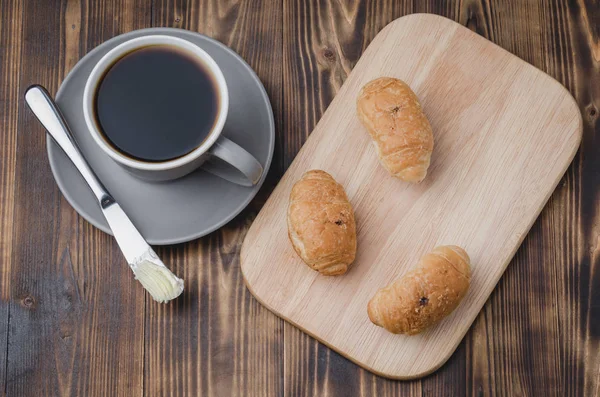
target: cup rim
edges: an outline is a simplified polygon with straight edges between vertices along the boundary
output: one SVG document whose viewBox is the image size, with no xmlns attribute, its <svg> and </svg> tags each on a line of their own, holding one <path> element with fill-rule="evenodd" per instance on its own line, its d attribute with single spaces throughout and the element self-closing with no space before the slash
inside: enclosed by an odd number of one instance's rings
<svg viewBox="0 0 600 397">
<path fill-rule="evenodd" d="M 160 171 L 169 170 L 181 167 L 194 161 L 208 151 L 220 136 L 228 114 L 229 100 L 227 85 L 221 69 L 211 56 L 198 46 L 187 40 L 176 37 L 164 35 L 151 35 L 131 39 L 117 46 L 105 54 L 95 65 L 86 82 L 83 95 L 83 110 L 85 122 L 89 132 L 96 143 L 107 155 L 117 162 L 131 168 L 146 171 Z M 190 152 L 178 158 L 160 162 L 148 162 L 131 158 L 121 153 L 110 145 L 102 136 L 94 116 L 94 95 L 100 79 L 109 67 L 125 53 L 130 52 L 149 45 L 171 45 L 183 50 L 200 60 L 209 70 L 216 81 L 220 101 L 219 112 L 211 132 L 201 145 Z"/>
</svg>

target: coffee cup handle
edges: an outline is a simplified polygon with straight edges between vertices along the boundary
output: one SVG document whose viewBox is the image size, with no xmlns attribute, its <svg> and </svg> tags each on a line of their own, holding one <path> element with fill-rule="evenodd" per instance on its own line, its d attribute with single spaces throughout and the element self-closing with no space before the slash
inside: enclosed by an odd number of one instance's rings
<svg viewBox="0 0 600 397">
<path fill-rule="evenodd" d="M 240 146 L 227 138 L 220 136 L 210 149 L 211 155 L 223 161 L 238 170 L 241 175 L 234 175 L 237 173 L 230 172 L 209 159 L 202 167 L 205 170 L 228 181 L 244 186 L 254 186 L 260 179 L 263 172 L 263 167 L 253 156 Z"/>
</svg>

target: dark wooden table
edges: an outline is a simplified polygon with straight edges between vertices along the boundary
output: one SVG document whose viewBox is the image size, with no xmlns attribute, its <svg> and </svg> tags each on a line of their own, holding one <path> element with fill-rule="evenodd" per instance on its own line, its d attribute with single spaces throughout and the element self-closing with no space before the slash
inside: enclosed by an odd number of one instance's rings
<svg viewBox="0 0 600 397">
<path fill-rule="evenodd" d="M 595 0 L 435 1 L 319 1 L 285 0 L 274 1 L 108 0 L 102 1 L 0 0 L 0 395 L 14 396 L 253 395 L 306 396 L 310 395 L 447 396 L 600 396 L 600 4 Z M 429 377 L 411 382 L 388 381 L 356 366 L 263 308 L 244 287 L 239 264 L 239 248 L 249 225 L 370 41 L 387 23 L 400 16 L 417 12 L 437 13 L 457 21 L 555 77 L 571 91 L 583 113 L 584 137 L 578 154 L 468 334 L 446 365 Z M 276 117 L 277 137 L 275 157 L 267 183 L 248 209 L 219 231 L 196 241 L 157 250 L 187 282 L 186 295 L 170 305 L 159 305 L 151 300 L 134 280 L 113 239 L 88 224 L 67 204 L 56 186 L 47 161 L 44 131 L 21 101 L 25 87 L 39 82 L 55 93 L 67 73 L 86 52 L 115 35 L 150 26 L 169 26 L 197 31 L 217 39 L 234 49 L 257 71 L 270 96 Z"/>
</svg>

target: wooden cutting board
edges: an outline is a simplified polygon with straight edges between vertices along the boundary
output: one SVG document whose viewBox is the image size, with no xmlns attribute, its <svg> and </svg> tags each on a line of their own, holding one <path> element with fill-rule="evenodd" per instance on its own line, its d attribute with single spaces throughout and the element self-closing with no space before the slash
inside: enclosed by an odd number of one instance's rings
<svg viewBox="0 0 600 397">
<path fill-rule="evenodd" d="M 369 46 L 252 225 L 244 241 L 241 255 L 242 271 L 249 290 L 266 307 L 354 362 L 378 374 L 391 378 L 408 379 L 426 375 L 440 367 L 451 355 L 469 328 L 573 158 L 581 140 L 581 117 L 576 103 L 564 87 L 544 73 L 453 21 L 434 15 L 415 14 L 398 19 L 382 30 Z M 472 282 L 469 292 L 457 310 L 435 327 L 418 336 L 394 335 L 370 323 L 367 314 L 367 303 L 377 290 L 409 271 L 423 254 L 442 244 L 455 244 L 465 248 L 472 260 Z M 323 277 L 302 263 L 288 240 L 286 214 L 291 186 L 309 169 L 322 169 L 333 175 L 345 188 L 356 214 L 358 237 L 357 257 L 348 273 L 337 277 Z M 417 186 L 393 178 L 380 166 L 369 137 L 356 116 L 355 103 L 360 88 L 369 81 L 380 76 L 391 76 L 405 80 L 418 95 L 434 130 L 435 146 L 427 178 Z"/>
</svg>

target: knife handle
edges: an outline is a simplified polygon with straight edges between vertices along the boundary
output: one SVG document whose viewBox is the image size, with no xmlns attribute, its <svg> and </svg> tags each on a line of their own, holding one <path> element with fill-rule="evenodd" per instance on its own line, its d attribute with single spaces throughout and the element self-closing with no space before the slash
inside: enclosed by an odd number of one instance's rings
<svg viewBox="0 0 600 397">
<path fill-rule="evenodd" d="M 107 207 L 115 201 L 98 179 L 83 157 L 74 140 L 67 124 L 55 103 L 45 88 L 39 85 L 33 85 L 26 90 L 25 95 L 25 101 L 41 123 L 46 129 L 50 135 L 66 154 L 81 174 L 96 197 L 102 208 Z"/>
</svg>

